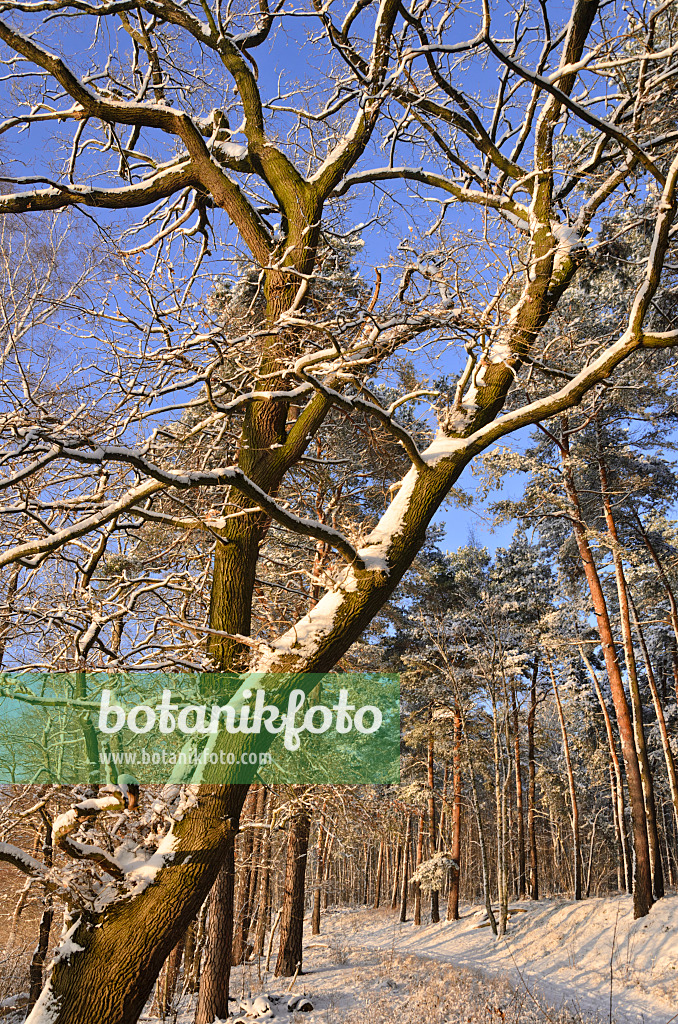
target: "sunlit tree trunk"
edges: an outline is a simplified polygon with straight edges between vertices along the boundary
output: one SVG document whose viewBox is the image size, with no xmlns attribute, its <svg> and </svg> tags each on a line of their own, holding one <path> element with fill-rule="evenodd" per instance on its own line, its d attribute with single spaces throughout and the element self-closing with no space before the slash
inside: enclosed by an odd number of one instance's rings
<svg viewBox="0 0 678 1024">
<path fill-rule="evenodd" d="M 647 915 L 654 901 L 646 816 L 642 780 L 635 743 L 633 724 L 620 671 L 605 597 L 589 543 L 570 458 L 567 417 L 562 417 L 561 449 L 562 453 L 562 471 L 566 492 L 570 505 L 572 526 L 591 597 L 604 657 L 619 729 L 632 814 L 634 845 L 634 914 L 636 918 Z"/>
<path fill-rule="evenodd" d="M 287 850 L 287 858 L 280 930 L 280 943 L 274 976 L 291 976 L 301 969 L 303 944 L 303 926 L 307 857 L 310 832 L 310 817 L 307 809 L 302 808 L 295 813 L 290 823 Z"/>
</svg>

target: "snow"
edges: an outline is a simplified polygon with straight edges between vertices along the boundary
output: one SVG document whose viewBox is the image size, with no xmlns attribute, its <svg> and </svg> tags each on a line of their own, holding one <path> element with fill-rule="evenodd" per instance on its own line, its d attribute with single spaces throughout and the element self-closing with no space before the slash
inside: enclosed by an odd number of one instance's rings
<svg viewBox="0 0 678 1024">
<path fill-rule="evenodd" d="M 51 989 L 51 983 L 48 982 L 44 987 L 32 1011 L 26 1020 L 25 1024 L 53 1024 L 58 1015 L 59 1005 Z"/>
<path fill-rule="evenodd" d="M 388 566 L 387 558 L 394 539 L 401 533 L 404 527 L 404 519 L 409 507 L 419 473 L 413 466 L 406 475 L 400 488 L 377 525 L 367 537 L 365 546 L 358 551 L 365 562 L 377 560 L 377 565 L 387 571 Z"/>
<path fill-rule="evenodd" d="M 422 454 L 422 458 L 425 463 L 431 467 L 436 466 L 439 462 L 461 450 L 466 446 L 467 440 L 463 438 L 449 437 L 442 431 L 439 430 L 436 435 L 433 441 Z"/>
<path fill-rule="evenodd" d="M 550 225 L 552 234 L 557 239 L 557 256 L 562 257 L 577 247 L 581 242 L 581 237 L 575 228 L 553 220 Z"/>
<path fill-rule="evenodd" d="M 158 874 L 173 858 L 178 845 L 178 838 L 170 831 L 164 837 L 155 852 L 146 860 L 133 862 L 125 866 L 126 880 L 134 885 L 130 895 L 137 896 L 142 892 L 154 881 Z"/>
<path fill-rule="evenodd" d="M 411 922 L 400 925 L 396 914 L 386 911 L 331 914 L 324 919 L 323 932 L 333 941 L 351 934 L 351 945 L 412 954 L 508 978 L 517 988 L 523 985 L 522 977 L 533 993 L 575 1013 L 596 1014 L 609 1021 L 610 993 L 610 967 L 612 963 L 612 1020 L 618 1024 L 667 1024 L 678 1008 L 678 894 L 657 901 L 646 918 L 634 921 L 631 896 L 593 898 L 577 902 L 551 899 L 536 902 L 522 901 L 510 905 L 520 911 L 512 914 L 505 938 L 496 940 L 488 928 L 477 927 L 484 908 L 463 907 L 461 920 L 416 928 Z"/>
<path fill-rule="evenodd" d="M 257 672 L 265 672 L 281 655 L 292 653 L 303 659 L 315 653 L 324 637 L 331 632 L 335 617 L 345 598 L 345 594 L 340 589 L 327 592 L 313 609 L 286 632 L 271 644 L 271 648 L 257 664 Z"/>
</svg>

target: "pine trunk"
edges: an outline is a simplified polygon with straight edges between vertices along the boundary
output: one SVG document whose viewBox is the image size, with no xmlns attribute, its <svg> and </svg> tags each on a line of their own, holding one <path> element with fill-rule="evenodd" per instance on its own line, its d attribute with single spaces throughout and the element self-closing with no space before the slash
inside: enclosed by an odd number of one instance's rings
<svg viewBox="0 0 678 1024">
<path fill-rule="evenodd" d="M 642 779 L 635 743 L 634 729 L 619 666 L 605 597 L 588 539 L 570 460 L 567 417 L 563 417 L 562 445 L 563 451 L 562 470 L 566 493 L 570 504 L 573 530 L 591 597 L 617 719 L 627 779 L 633 826 L 634 846 L 634 917 L 639 918 L 647 915 L 654 901 L 646 816 Z"/>
</svg>

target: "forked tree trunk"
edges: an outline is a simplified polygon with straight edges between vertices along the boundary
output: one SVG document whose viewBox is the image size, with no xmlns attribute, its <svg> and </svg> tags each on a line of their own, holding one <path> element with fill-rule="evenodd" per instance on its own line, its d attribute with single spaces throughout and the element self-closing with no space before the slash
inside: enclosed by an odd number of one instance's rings
<svg viewBox="0 0 678 1024">
<path fill-rule="evenodd" d="M 306 809 L 301 809 L 292 817 L 288 839 L 285 883 L 280 928 L 280 944 L 275 970 L 275 976 L 293 976 L 302 963 L 303 927 L 305 892 L 305 880 L 310 829 L 310 817 Z"/>
</svg>

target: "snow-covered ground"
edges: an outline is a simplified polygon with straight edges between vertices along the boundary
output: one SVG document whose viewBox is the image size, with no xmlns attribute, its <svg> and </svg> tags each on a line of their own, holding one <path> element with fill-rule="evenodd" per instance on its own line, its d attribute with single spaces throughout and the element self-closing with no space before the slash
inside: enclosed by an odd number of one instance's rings
<svg viewBox="0 0 678 1024">
<path fill-rule="evenodd" d="M 320 935 L 313 938 L 307 921 L 303 973 L 296 979 L 273 979 L 259 960 L 232 971 L 230 1021 L 249 1024 L 385 1024 L 670 1024 L 678 1024 L 678 895 L 659 901 L 647 918 L 634 922 L 629 897 L 516 904 L 507 936 L 497 941 L 483 924 L 482 908 L 464 906 L 461 921 L 415 928 L 411 922 L 401 925 L 391 910 L 338 910 L 323 914 Z M 175 1024 L 193 1024 L 196 996 L 183 996 L 167 1019 Z M 150 1005 L 140 1020 L 160 1024 Z M 17 1024 L 24 1016 L 11 1014 L 3 1019 L 3 1024 Z M 290 1001 L 301 997 L 307 1002 L 293 1006 Z"/>
<path fill-rule="evenodd" d="M 413 954 L 419 957 L 482 971 L 490 977 L 504 976 L 518 990 L 527 991 L 554 1007 L 569 1010 L 574 1016 L 595 1014 L 609 1021 L 612 1002 L 612 1019 L 619 1024 L 668 1024 L 669 1019 L 678 1022 L 678 896 L 670 896 L 658 902 L 645 919 L 634 921 L 630 896 L 584 900 L 580 902 L 547 900 L 514 904 L 521 912 L 513 914 L 505 939 L 495 939 L 488 928 L 477 927 L 482 920 L 480 908 L 465 907 L 460 921 L 415 928 L 411 922 L 401 925 L 393 913 L 368 911 L 326 915 L 323 924 L 327 938 L 345 945 Z"/>
<path fill-rule="evenodd" d="M 580 902 L 549 900 L 517 903 L 506 937 L 497 941 L 483 924 L 483 910 L 477 907 L 464 906 L 461 921 L 415 928 L 411 921 L 401 925 L 391 910 L 339 910 L 322 915 L 322 935 L 312 938 L 307 922 L 303 974 L 292 983 L 265 975 L 262 964 L 251 963 L 232 973 L 232 1021 L 311 1024 L 597 1024 L 678 1024 L 678 895 L 659 901 L 647 918 L 634 922 L 630 897 L 591 899 Z M 312 1008 L 301 1012 L 287 1006 L 290 995 L 306 997 Z M 190 1024 L 193 1018 L 192 1006 L 184 1005 L 177 1024 Z M 266 998 L 257 1004 L 252 1001 L 263 993 Z"/>
</svg>

